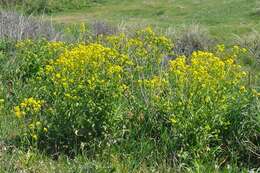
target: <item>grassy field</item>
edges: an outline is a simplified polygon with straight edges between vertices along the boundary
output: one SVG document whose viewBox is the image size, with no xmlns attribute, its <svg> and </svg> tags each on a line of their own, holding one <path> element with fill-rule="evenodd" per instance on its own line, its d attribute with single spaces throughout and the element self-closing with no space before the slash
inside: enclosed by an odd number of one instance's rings
<svg viewBox="0 0 260 173">
<path fill-rule="evenodd" d="M 163 27 L 163 28 L 174 27 L 178 28 L 184 25 L 188 25 L 193 23 L 197 23 L 208 28 L 212 35 L 219 39 L 226 39 L 230 38 L 235 34 L 242 35 L 250 32 L 253 30 L 259 30 L 260 26 L 260 3 L 255 0 L 199 0 L 148 0 L 120 0 L 110 0 L 101 4 L 93 6 L 84 10 L 69 12 L 65 12 L 56 14 L 51 18 L 55 21 L 64 23 L 87 22 L 97 20 L 106 21 L 113 24 L 125 23 L 129 25 L 135 24 L 152 25 Z"/>
</svg>

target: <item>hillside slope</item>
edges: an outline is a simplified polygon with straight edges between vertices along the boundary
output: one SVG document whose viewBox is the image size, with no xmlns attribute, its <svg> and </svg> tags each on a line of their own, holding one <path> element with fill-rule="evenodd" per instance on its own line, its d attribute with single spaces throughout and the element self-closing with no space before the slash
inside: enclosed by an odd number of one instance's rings
<svg viewBox="0 0 260 173">
<path fill-rule="evenodd" d="M 148 24 L 157 25 L 161 27 L 177 27 L 188 24 L 197 23 L 207 27 L 214 36 L 222 38 L 226 37 L 230 37 L 231 34 L 239 34 L 239 35 L 247 33 L 253 30 L 260 30 L 260 3 L 254 0 L 191 0 L 148 0 L 120 0 L 108 0 L 100 5 L 94 5 L 84 10 L 59 13 L 52 16 L 52 20 L 64 23 L 86 22 L 96 20 L 100 20 L 115 24 L 123 22 L 129 24 Z"/>
</svg>

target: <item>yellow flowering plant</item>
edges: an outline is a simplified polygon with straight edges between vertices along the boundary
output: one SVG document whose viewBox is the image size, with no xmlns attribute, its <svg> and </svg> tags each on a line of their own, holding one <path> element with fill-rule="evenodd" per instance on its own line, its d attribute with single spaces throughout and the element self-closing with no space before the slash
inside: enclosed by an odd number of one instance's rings
<svg viewBox="0 0 260 173">
<path fill-rule="evenodd" d="M 13 74 L 7 74 L 14 77 L 20 78 L 24 80 L 28 79 L 31 77 L 36 75 L 41 67 L 43 67 L 48 61 L 49 60 L 54 58 L 63 51 L 65 47 L 67 47 L 65 43 L 61 42 L 49 42 L 45 39 L 41 39 L 41 40 L 34 41 L 30 40 L 25 40 L 19 41 L 16 45 L 16 63 L 14 67 Z"/>
<path fill-rule="evenodd" d="M 29 141 L 29 145 L 30 143 L 32 145 L 37 144 L 39 137 L 40 136 L 44 133 L 47 128 L 44 124 L 44 123 L 41 119 L 40 115 L 42 111 L 45 102 L 42 100 L 36 99 L 32 97 L 23 100 L 19 105 L 14 107 L 14 112 L 16 117 L 19 121 L 20 123 L 19 125 L 22 131 L 24 138 L 24 142 Z"/>
<path fill-rule="evenodd" d="M 113 124 L 117 119 L 116 110 L 126 88 L 124 82 L 124 78 L 127 73 L 126 69 L 131 63 L 128 57 L 111 48 L 107 48 L 99 44 L 76 44 L 70 49 L 65 49 L 63 53 L 55 59 L 49 60 L 47 64 L 39 70 L 38 74 L 30 84 L 36 88 L 35 94 L 46 101 L 46 109 L 44 114 L 38 114 L 39 118 L 46 124 L 47 129 L 42 129 L 47 132 L 39 142 L 42 146 L 48 146 L 47 150 L 52 150 L 54 146 L 51 144 L 58 146 L 57 150 L 62 150 L 70 153 L 77 152 L 81 145 L 86 143 L 85 147 L 91 150 L 91 145 L 97 146 L 101 140 L 107 137 L 114 126 Z M 16 109 L 16 114 L 18 118 L 23 116 L 23 112 L 19 108 L 25 104 L 23 101 Z M 33 110 L 38 108 L 33 108 Z"/>
<path fill-rule="evenodd" d="M 170 39 L 155 33 L 149 26 L 143 30 L 137 31 L 131 37 L 127 37 L 125 34 L 121 34 L 118 36 L 110 36 L 106 37 L 104 44 L 117 50 L 123 53 L 128 55 L 133 62 L 132 73 L 135 73 L 135 71 L 141 71 L 147 75 L 162 68 L 160 68 L 163 62 L 165 56 L 171 54 L 173 45 Z"/>
<path fill-rule="evenodd" d="M 19 99 L 26 98 L 14 108 L 14 112 L 26 133 L 26 137 L 37 143 L 38 148 L 52 153 L 62 151 L 68 154 L 74 154 L 80 150 L 102 151 L 103 146 L 121 148 L 125 153 L 130 148 L 135 148 L 134 153 L 139 158 L 140 152 L 146 156 L 151 154 L 174 158 L 187 163 L 195 158 L 201 160 L 211 158 L 219 160 L 228 159 L 234 152 L 238 159 L 243 157 L 250 158 L 243 145 L 237 141 L 243 141 L 249 138 L 254 138 L 259 131 L 259 127 L 254 119 L 258 116 L 259 109 L 256 102 L 259 98 L 259 91 L 251 89 L 251 84 L 248 80 L 249 73 L 238 64 L 239 53 L 247 52 L 242 48 L 236 46 L 229 48 L 219 44 L 213 52 L 197 51 L 188 57 L 175 55 L 172 51 L 173 44 L 171 40 L 155 32 L 149 27 L 128 36 L 124 34 L 102 37 L 94 43 L 83 43 L 67 44 L 60 42 L 49 42 L 43 41 L 38 45 L 31 43 L 18 43 L 17 47 L 19 57 L 24 56 L 19 70 L 27 80 L 23 83 L 30 93 L 30 96 L 19 95 Z M 80 29 L 83 33 L 87 29 L 82 25 Z M 25 47 L 25 51 L 20 49 Z"/>
<path fill-rule="evenodd" d="M 132 36 L 126 36 L 125 34 L 121 34 L 118 36 L 110 36 L 106 37 L 105 44 L 110 47 L 114 48 L 118 50 L 124 54 L 128 55 L 131 60 L 132 64 L 127 68 L 129 74 L 125 80 L 129 87 L 131 94 L 127 92 L 126 95 L 129 103 L 130 101 L 133 107 L 145 107 L 147 103 L 146 99 L 148 92 L 147 94 L 143 85 L 142 86 L 142 81 L 151 79 L 155 74 L 159 79 L 164 72 L 167 59 L 168 58 L 173 55 L 172 49 L 173 45 L 171 40 L 165 37 L 154 32 L 150 26 L 146 28 L 141 30 L 136 31 Z M 137 109 L 132 109 L 137 111 Z"/>
<path fill-rule="evenodd" d="M 232 56 L 222 57 L 217 56 L 218 52 L 215 53 L 199 51 L 193 53 L 190 57 L 180 56 L 173 60 L 169 61 L 167 68 L 160 75 L 156 74 L 149 79 L 146 79 L 139 82 L 143 89 L 139 92 L 146 93 L 145 101 L 147 107 L 143 110 L 147 115 L 144 124 L 149 127 L 147 130 L 153 129 L 155 134 L 162 134 L 155 137 L 158 143 L 162 143 L 167 153 L 172 150 L 178 150 L 176 154 L 179 158 L 188 161 L 187 154 L 191 155 L 190 159 L 196 158 L 201 159 L 221 155 L 225 157 L 230 154 L 229 149 L 237 150 L 236 139 L 231 136 L 241 133 L 238 125 L 240 121 L 244 122 L 248 121 L 253 117 L 244 116 L 250 112 L 255 99 L 252 90 L 247 84 L 248 73 L 241 68 L 236 62 L 236 56 L 238 52 L 231 51 Z M 220 148 L 226 144 L 231 143 L 235 144 L 229 148 Z"/>
<path fill-rule="evenodd" d="M 254 119 L 254 115 L 244 116 L 245 114 L 249 114 L 251 107 L 254 103 L 255 97 L 252 93 L 251 86 L 247 81 L 249 73 L 243 70 L 238 63 L 240 55 L 246 53 L 246 49 L 235 46 L 227 49 L 224 45 L 218 45 L 215 51 L 211 52 L 205 52 L 201 51 L 195 52 L 189 57 L 181 56 L 176 57 L 172 50 L 173 45 L 170 40 L 155 33 L 150 27 L 141 30 L 130 36 L 122 34 L 118 36 L 109 36 L 103 44 L 118 50 L 120 52 L 128 55 L 132 61 L 132 65 L 127 68 L 129 74 L 125 79 L 129 89 L 125 93 L 127 107 L 124 120 L 122 124 L 129 128 L 131 139 L 137 141 L 141 138 L 145 138 L 152 145 L 160 145 L 160 153 L 170 154 L 169 152 L 175 151 L 179 159 L 189 160 L 187 152 L 191 156 L 190 159 L 196 157 L 199 159 L 221 155 L 225 157 L 226 155 L 230 156 L 229 150 L 239 150 L 241 156 L 241 145 L 237 144 L 235 138 L 229 133 L 241 134 L 240 129 L 237 127 L 240 121 L 244 122 L 248 121 L 254 124 L 250 119 Z M 234 147 L 226 148 L 220 148 L 228 143 L 234 143 Z M 246 135 L 240 137 L 245 139 Z M 251 133 L 249 129 L 247 132 Z"/>
</svg>

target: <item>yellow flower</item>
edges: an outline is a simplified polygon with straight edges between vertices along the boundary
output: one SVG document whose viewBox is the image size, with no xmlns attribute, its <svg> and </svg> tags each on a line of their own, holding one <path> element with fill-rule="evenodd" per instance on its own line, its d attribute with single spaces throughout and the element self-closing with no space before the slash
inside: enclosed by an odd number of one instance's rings
<svg viewBox="0 0 260 173">
<path fill-rule="evenodd" d="M 21 118 L 23 114 L 21 113 L 23 112 L 17 111 L 16 110 L 15 114 L 17 118 Z"/>
<path fill-rule="evenodd" d="M 18 118 L 22 118 L 25 114 L 25 113 L 23 110 L 22 112 L 19 106 L 15 106 L 17 107 L 14 107 L 15 116 Z"/>
<path fill-rule="evenodd" d="M 247 75 L 248 74 L 244 71 L 242 72 L 241 73 L 241 74 L 243 77 Z"/>
<path fill-rule="evenodd" d="M 36 142 L 38 140 L 38 136 L 35 134 L 33 134 L 32 137 Z"/>
<path fill-rule="evenodd" d="M 41 126 L 41 122 L 37 121 L 36 124 L 37 127 L 39 128 Z"/>
<path fill-rule="evenodd" d="M 20 107 L 19 106 L 15 106 L 14 109 L 15 112 L 19 112 L 20 111 Z"/>
<path fill-rule="evenodd" d="M 219 44 L 221 45 L 217 45 L 217 51 L 222 52 L 226 51 L 225 50 L 225 45 L 223 44 Z"/>
<path fill-rule="evenodd" d="M 260 92 L 257 92 L 254 88 L 252 91 L 254 95 L 254 96 L 259 97 L 260 97 Z"/>
<path fill-rule="evenodd" d="M 46 134 L 48 131 L 49 130 L 45 127 L 44 126 L 43 130 Z"/>
<path fill-rule="evenodd" d="M 172 124 L 176 124 L 177 122 L 176 118 L 172 117 L 170 120 Z"/>
<path fill-rule="evenodd" d="M 28 127 L 33 130 L 35 127 L 34 123 L 31 123 Z"/>
<path fill-rule="evenodd" d="M 240 89 L 241 94 L 242 93 L 247 91 L 246 90 L 245 86 L 241 86 Z"/>
<path fill-rule="evenodd" d="M 56 78 L 60 79 L 61 78 L 61 74 L 59 73 L 57 73 L 56 76 Z"/>
</svg>

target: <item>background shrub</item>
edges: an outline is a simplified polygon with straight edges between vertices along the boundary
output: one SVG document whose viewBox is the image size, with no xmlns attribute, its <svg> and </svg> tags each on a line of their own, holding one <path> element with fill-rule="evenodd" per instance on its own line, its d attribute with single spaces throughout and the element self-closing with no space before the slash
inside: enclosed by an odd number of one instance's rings
<svg viewBox="0 0 260 173">
<path fill-rule="evenodd" d="M 260 62 L 260 35 L 257 31 L 253 31 L 253 32 L 243 37 L 236 36 L 235 41 L 235 43 L 241 46 L 246 48 L 247 49 L 249 53 L 249 57 L 247 57 L 252 59 L 250 60 L 246 60 L 248 61 L 244 63 L 256 67 L 254 68 L 259 68 L 257 67 Z"/>
<path fill-rule="evenodd" d="M 248 34 L 243 37 L 235 36 L 234 44 L 240 45 L 241 47 L 245 47 L 248 51 L 246 55 L 241 57 L 240 56 L 240 60 L 243 64 L 250 72 L 251 73 L 250 82 L 252 85 L 259 86 L 260 82 L 260 78 L 259 74 L 260 68 L 260 43 L 259 38 L 260 40 L 260 34 L 256 31 L 254 31 Z"/>
<path fill-rule="evenodd" d="M 180 31 L 180 32 L 173 36 L 175 41 L 174 52 L 178 55 L 182 55 L 189 56 L 195 51 L 201 50 L 202 51 L 206 51 L 213 47 L 214 43 L 214 39 L 210 37 L 210 36 L 207 30 L 201 26 L 197 24 L 191 24 L 193 25 L 183 27 Z"/>
<path fill-rule="evenodd" d="M 61 32 L 57 31 L 54 26 L 50 22 L 46 22 L 40 19 L 35 19 L 31 16 L 25 16 L 21 14 L 19 14 L 15 12 L 8 12 L 1 10 L 0 13 L 0 36 L 1 38 L 5 38 L 13 40 L 32 39 L 42 38 L 43 37 L 48 40 L 57 40 L 61 39 Z"/>
</svg>

